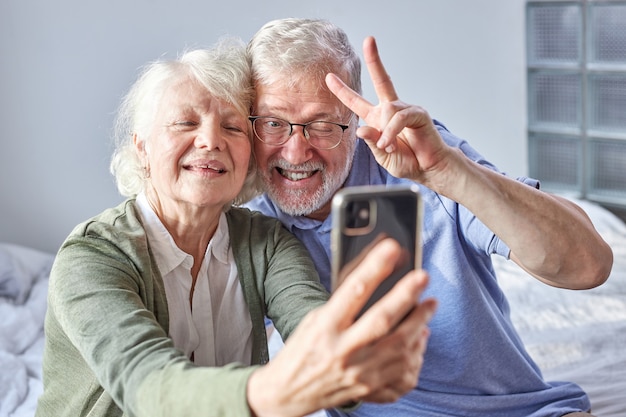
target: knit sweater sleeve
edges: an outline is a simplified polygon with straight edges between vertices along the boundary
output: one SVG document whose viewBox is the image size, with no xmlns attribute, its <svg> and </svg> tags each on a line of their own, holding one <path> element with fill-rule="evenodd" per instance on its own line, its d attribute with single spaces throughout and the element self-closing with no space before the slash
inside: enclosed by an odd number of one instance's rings
<svg viewBox="0 0 626 417">
<path fill-rule="evenodd" d="M 287 339 L 303 318 L 309 311 L 324 304 L 330 296 L 321 284 L 311 257 L 303 244 L 277 220 L 247 209 L 234 209 L 229 210 L 229 221 L 231 225 L 231 239 L 244 289 L 254 322 L 265 315 L 271 319 L 283 338 Z M 255 310 L 254 305 L 258 305 L 263 310 Z"/>
<path fill-rule="evenodd" d="M 44 393 L 39 404 L 37 416 L 122 416 L 148 416 L 152 417 L 176 415 L 192 417 L 209 415 L 244 416 L 250 415 L 246 398 L 246 383 L 255 367 L 246 367 L 236 364 L 220 367 L 199 367 L 190 362 L 173 344 L 167 333 L 167 305 L 160 275 L 148 253 L 147 242 L 136 220 L 123 214 L 110 222 L 106 218 L 84 224 L 75 230 L 59 251 L 50 277 L 49 310 L 46 322 L 46 345 L 44 357 Z"/>
</svg>

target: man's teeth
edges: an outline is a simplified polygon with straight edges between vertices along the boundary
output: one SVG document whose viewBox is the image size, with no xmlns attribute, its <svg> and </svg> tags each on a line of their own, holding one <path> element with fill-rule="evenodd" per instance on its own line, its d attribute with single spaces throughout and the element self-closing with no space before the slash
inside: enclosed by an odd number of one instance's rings
<svg viewBox="0 0 626 417">
<path fill-rule="evenodd" d="M 293 181 L 296 181 L 308 178 L 312 176 L 314 172 L 312 171 L 303 172 L 301 171 L 296 172 L 292 171 L 281 170 L 279 169 L 280 174 L 286 178 Z"/>
</svg>

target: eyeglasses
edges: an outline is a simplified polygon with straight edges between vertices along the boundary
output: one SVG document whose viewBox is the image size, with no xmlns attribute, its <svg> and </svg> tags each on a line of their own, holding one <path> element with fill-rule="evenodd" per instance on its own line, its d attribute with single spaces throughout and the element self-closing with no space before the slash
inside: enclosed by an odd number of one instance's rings
<svg viewBox="0 0 626 417">
<path fill-rule="evenodd" d="M 304 136 L 310 145 L 318 149 L 327 150 L 337 147 L 343 139 L 343 133 L 350 126 L 338 123 L 323 121 L 314 121 L 304 124 L 296 123 L 292 123 L 280 118 L 268 116 L 250 116 L 249 119 L 252 123 L 254 133 L 259 140 L 268 145 L 275 146 L 279 146 L 287 142 L 292 135 L 294 126 L 302 126 Z M 352 120 L 353 115 L 348 123 Z"/>
</svg>

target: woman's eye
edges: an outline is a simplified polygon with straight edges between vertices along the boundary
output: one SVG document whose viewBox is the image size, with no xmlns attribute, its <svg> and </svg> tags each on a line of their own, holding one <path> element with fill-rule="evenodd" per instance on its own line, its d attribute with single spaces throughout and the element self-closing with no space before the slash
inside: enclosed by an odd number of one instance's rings
<svg viewBox="0 0 626 417">
<path fill-rule="evenodd" d="M 197 123 L 192 121 L 178 121 L 174 123 L 175 126 L 188 127 L 192 127 L 197 125 Z"/>
<path fill-rule="evenodd" d="M 196 127 L 199 123 L 192 120 L 184 119 L 182 120 L 176 120 L 171 122 L 170 127 L 175 129 L 182 130 L 188 130 Z"/>
<path fill-rule="evenodd" d="M 244 128 L 240 126 L 236 125 L 227 125 L 223 127 L 227 130 L 235 132 L 247 133 L 247 130 Z"/>
</svg>

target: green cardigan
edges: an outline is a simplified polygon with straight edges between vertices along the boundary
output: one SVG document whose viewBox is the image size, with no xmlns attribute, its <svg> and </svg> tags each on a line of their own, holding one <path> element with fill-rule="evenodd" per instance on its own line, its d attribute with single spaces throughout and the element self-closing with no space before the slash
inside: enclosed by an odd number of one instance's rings
<svg viewBox="0 0 626 417">
<path fill-rule="evenodd" d="M 44 391 L 38 402 L 37 417 L 120 416 L 249 416 L 245 392 L 247 381 L 255 367 L 232 364 L 220 367 L 199 367 L 190 362 L 174 345 L 168 334 L 169 317 L 164 286 L 133 199 L 128 200 L 77 226 L 60 248 L 51 273 L 45 329 L 46 334 L 43 364 Z M 253 327 L 253 351 L 251 363 L 262 364 L 269 361 L 264 316 L 270 317 L 281 334 L 287 338 L 307 312 L 325 303 L 329 295 L 319 283 L 312 261 L 300 242 L 275 220 L 242 208 L 231 208 L 227 213 L 231 244 Z"/>
</svg>

